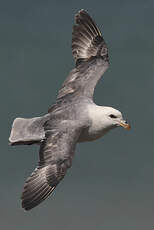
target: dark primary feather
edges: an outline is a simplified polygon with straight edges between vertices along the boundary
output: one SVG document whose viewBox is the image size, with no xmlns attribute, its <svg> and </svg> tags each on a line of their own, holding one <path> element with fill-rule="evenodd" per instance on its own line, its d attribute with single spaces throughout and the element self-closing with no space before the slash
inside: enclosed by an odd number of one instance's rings
<svg viewBox="0 0 154 230">
<path fill-rule="evenodd" d="M 93 20 L 86 11 L 82 10 L 75 16 L 75 25 L 73 26 L 72 39 L 72 52 L 74 57 L 76 61 L 76 68 L 73 69 L 68 76 L 58 94 L 57 101 L 62 98 L 70 96 L 73 98 L 75 98 L 82 95 L 88 97 L 92 99 L 95 87 L 98 81 L 109 66 L 108 51 L 107 47 L 103 38 L 97 26 Z"/>
<path fill-rule="evenodd" d="M 100 48 L 100 45 L 103 41 L 103 39 L 99 30 L 97 26 L 90 16 L 89 16 L 87 12 L 83 10 L 80 10 L 76 16 L 75 14 L 75 23 L 77 23 L 73 26 L 72 39 L 72 52 L 75 59 L 75 60 L 82 59 L 88 59 L 93 56 L 96 56 Z"/>
<path fill-rule="evenodd" d="M 76 142 L 80 133 L 81 126 L 75 122 L 71 121 L 59 121 L 56 125 L 49 121 L 48 121 L 45 128 L 46 132 L 46 138 L 41 145 L 40 150 L 40 158 L 39 165 L 25 182 L 24 190 L 22 194 L 22 206 L 25 210 L 29 210 L 36 206 L 46 199 L 55 188 L 65 175 L 68 168 L 71 167 L 73 155 L 74 154 Z"/>
<path fill-rule="evenodd" d="M 50 184 L 47 178 L 47 174 L 54 175 L 56 175 L 57 171 L 55 165 L 51 166 L 50 165 L 40 168 L 36 168 L 29 178 L 26 181 L 24 187 L 24 191 L 23 191 L 21 199 L 22 199 L 22 206 L 25 210 L 29 210 L 41 203 L 41 202 L 47 198 L 54 189 L 57 184 L 56 185 L 55 180 L 56 176 L 54 176 L 54 183 Z"/>
</svg>

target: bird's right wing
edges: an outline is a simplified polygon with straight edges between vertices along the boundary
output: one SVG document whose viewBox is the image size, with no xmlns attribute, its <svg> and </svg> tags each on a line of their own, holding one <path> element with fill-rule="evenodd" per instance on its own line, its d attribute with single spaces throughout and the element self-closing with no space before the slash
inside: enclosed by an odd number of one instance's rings
<svg viewBox="0 0 154 230">
<path fill-rule="evenodd" d="M 72 70 L 67 78 L 63 84 L 63 85 L 59 92 L 57 99 L 63 98 L 68 95 L 77 96 L 83 95 L 87 97 L 92 99 L 95 87 L 98 81 L 104 73 L 108 68 L 109 64 L 108 54 L 108 50 L 105 42 L 97 26 L 93 20 L 85 10 L 81 10 L 75 17 L 75 25 L 73 26 L 72 39 L 72 52 L 76 62 L 76 68 Z"/>
<path fill-rule="evenodd" d="M 73 155 L 75 150 L 75 146 L 81 130 L 82 125 L 76 123 L 72 121 L 65 121 L 65 120 L 53 125 L 48 121 L 45 127 L 46 133 L 46 139 L 42 143 L 40 149 L 40 158 L 39 165 L 25 182 L 24 190 L 22 196 L 22 206 L 25 210 L 29 210 L 36 206 L 46 199 L 55 188 L 65 175 L 68 168 L 71 167 Z"/>
</svg>

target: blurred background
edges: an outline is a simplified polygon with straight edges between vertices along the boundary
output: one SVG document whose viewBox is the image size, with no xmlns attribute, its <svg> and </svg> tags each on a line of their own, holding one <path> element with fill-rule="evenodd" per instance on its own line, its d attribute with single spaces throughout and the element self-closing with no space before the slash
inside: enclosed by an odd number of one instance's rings
<svg viewBox="0 0 154 230">
<path fill-rule="evenodd" d="M 23 230 L 61 229 L 68 230 L 88 229 L 107 230 L 138 230 L 154 230 L 154 137 L 153 133 L 154 123 L 154 29 L 154 0 L 132 0 L 128 1 L 124 0 L 83 1 L 35 0 L 0 0 L 0 72 L 1 82 L 0 86 L 1 112 L 1 137 L 0 195 L 1 199 L 0 212 L 0 229 Z M 110 105 L 122 111 L 125 117 L 131 124 L 132 128 L 129 132 L 121 128 L 115 129 L 101 139 L 94 142 L 81 144 L 77 146 L 73 167 L 69 170 L 65 178 L 59 185 L 51 197 L 30 212 L 24 212 L 21 207 L 20 198 L 24 182 L 36 166 L 38 161 L 38 146 L 22 146 L 12 147 L 8 146 L 8 138 L 13 120 L 17 117 L 30 117 L 39 116 L 47 113 L 48 108 L 55 100 L 57 93 L 68 73 L 74 66 L 74 61 L 71 52 L 71 33 L 75 13 L 82 8 L 88 11 L 95 20 L 103 34 L 109 48 L 110 62 L 110 69 L 105 73 L 103 78 L 97 86 L 95 93 L 95 102 L 100 105 Z"/>
</svg>

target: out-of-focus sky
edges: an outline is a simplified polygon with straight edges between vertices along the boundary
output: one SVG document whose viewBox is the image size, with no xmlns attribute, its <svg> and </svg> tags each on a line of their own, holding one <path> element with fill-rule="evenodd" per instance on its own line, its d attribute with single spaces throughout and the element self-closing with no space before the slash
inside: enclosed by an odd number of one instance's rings
<svg viewBox="0 0 154 230">
<path fill-rule="evenodd" d="M 1 185 L 0 192 L 1 201 L 0 210 L 0 223 L 1 229 L 22 230 L 62 229 L 71 230 L 86 229 L 91 230 L 95 229 L 100 230 L 124 230 L 154 230 L 154 137 L 153 133 L 154 125 L 154 6 L 154 0 L 142 1 L 133 0 L 128 1 L 124 0 L 84 1 L 66 1 L 6 0 L 0 0 L 0 74 L 1 82 L 0 86 L 1 112 L 1 155 L 0 178 Z M 109 47 L 110 63 L 110 69 L 105 73 L 103 78 L 97 86 L 95 93 L 95 102 L 100 105 L 110 105 L 122 111 L 125 117 L 130 121 L 132 128 L 129 132 L 121 128 L 116 129 L 97 141 L 78 145 L 72 167 L 57 188 L 52 196 L 30 212 L 25 212 L 21 209 L 20 197 L 25 179 L 29 176 L 38 163 L 38 146 L 22 146 L 12 147 L 8 146 L 8 137 L 13 119 L 17 117 L 31 117 L 43 115 L 47 112 L 48 108 L 55 100 L 57 92 L 68 73 L 73 68 L 74 64 L 71 52 L 71 33 L 75 13 L 82 8 L 87 10 L 97 23 Z"/>
</svg>

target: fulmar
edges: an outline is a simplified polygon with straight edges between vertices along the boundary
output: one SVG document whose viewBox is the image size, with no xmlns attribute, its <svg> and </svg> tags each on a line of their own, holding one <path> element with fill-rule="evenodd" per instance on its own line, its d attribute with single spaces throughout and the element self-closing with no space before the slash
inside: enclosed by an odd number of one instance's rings
<svg viewBox="0 0 154 230">
<path fill-rule="evenodd" d="M 130 126 L 124 119 L 121 112 L 111 107 L 103 106 L 99 106 L 94 103 L 93 98 L 94 90 L 97 83 L 109 66 L 108 48 L 96 24 L 85 10 L 80 10 L 75 16 L 75 25 L 73 26 L 72 37 L 72 53 L 75 60 L 76 66 L 69 74 L 58 93 L 55 103 L 49 109 L 47 114 L 41 117 L 37 117 L 29 119 L 20 118 L 16 118 L 13 123 L 9 141 L 11 145 L 18 145 L 22 144 L 26 145 L 33 144 L 40 144 L 39 157 L 39 161 L 38 165 L 31 175 L 26 181 L 22 195 L 22 207 L 26 210 L 30 210 L 39 204 L 49 196 L 64 177 L 67 171 L 67 169 L 71 167 L 76 145 L 75 143 L 95 140 L 101 137 L 112 129 L 121 126 L 129 130 Z"/>
</svg>

